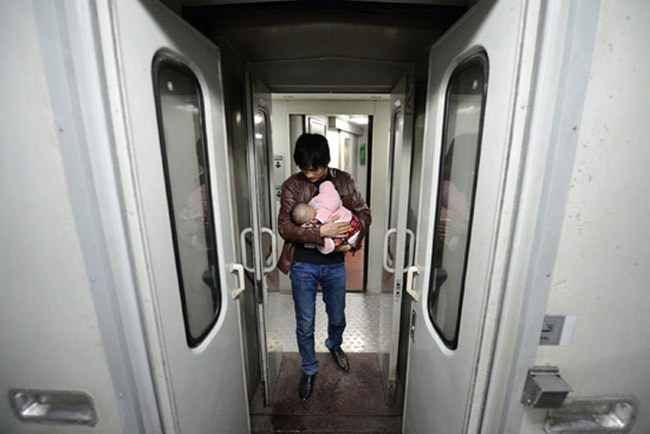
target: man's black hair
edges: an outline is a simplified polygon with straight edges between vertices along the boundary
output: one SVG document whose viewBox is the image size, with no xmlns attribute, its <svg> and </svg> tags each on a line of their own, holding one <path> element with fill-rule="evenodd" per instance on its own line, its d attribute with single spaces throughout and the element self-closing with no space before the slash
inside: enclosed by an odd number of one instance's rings
<svg viewBox="0 0 650 434">
<path fill-rule="evenodd" d="M 328 142 L 326 138 L 319 134 L 315 134 L 303 133 L 297 140 L 293 157 L 297 166 L 302 169 L 315 169 L 321 167 L 326 168 L 330 161 L 330 155 Z"/>
</svg>

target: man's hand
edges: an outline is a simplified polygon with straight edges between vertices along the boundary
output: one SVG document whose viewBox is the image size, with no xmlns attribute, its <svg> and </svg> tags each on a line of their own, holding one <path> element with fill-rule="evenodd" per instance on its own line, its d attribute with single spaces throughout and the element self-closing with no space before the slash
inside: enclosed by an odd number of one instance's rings
<svg viewBox="0 0 650 434">
<path fill-rule="evenodd" d="M 351 226 L 349 222 L 341 222 L 337 223 L 336 221 L 339 217 L 339 215 L 333 215 L 328 222 L 320 226 L 320 237 L 341 238 L 346 236 L 351 230 Z"/>
</svg>

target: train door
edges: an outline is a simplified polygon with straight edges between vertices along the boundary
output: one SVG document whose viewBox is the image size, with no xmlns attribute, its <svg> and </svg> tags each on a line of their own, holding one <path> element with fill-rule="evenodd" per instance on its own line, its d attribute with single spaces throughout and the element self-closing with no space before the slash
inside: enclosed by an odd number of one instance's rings
<svg viewBox="0 0 650 434">
<path fill-rule="evenodd" d="M 474 396 L 484 396 L 479 389 L 485 386 L 484 378 L 476 375 L 479 357 L 491 356 L 480 352 L 482 335 L 495 324 L 484 321 L 490 286 L 491 265 L 496 245 L 501 195 L 507 163 L 510 128 L 519 62 L 519 38 L 526 10 L 524 2 L 512 1 L 478 3 L 430 52 L 427 114 L 420 188 L 421 192 L 415 265 L 408 269 L 406 290 L 412 292 L 410 285 L 417 274 L 411 317 L 412 338 L 409 353 L 404 421 L 404 432 L 464 433 L 473 414 Z"/>
<path fill-rule="evenodd" d="M 243 270 L 235 262 L 230 186 L 219 50 L 160 3 L 128 0 L 97 4 L 100 14 L 109 89 L 116 121 L 115 130 L 131 247 L 136 269 L 145 332 L 160 414 L 165 432 L 190 434 L 214 432 L 249 432 L 238 303 L 235 299 L 243 282 Z"/>
<path fill-rule="evenodd" d="M 240 235 L 240 242 L 242 258 L 246 271 L 253 276 L 254 284 L 263 396 L 265 405 L 271 405 L 274 387 L 279 371 L 283 348 L 278 347 L 276 340 L 269 339 L 269 301 L 268 294 L 269 290 L 277 290 L 277 249 L 274 204 L 272 192 L 271 170 L 272 154 L 270 121 L 271 117 L 271 93 L 264 85 L 247 74 L 246 81 L 248 112 L 248 125 L 247 156 L 249 176 L 249 183 L 251 190 L 251 204 L 252 226 L 243 230 Z M 248 252 L 248 245 L 252 245 L 252 256 Z M 252 265 L 248 262 L 252 258 Z"/>
<path fill-rule="evenodd" d="M 386 226 L 383 245 L 380 318 L 380 336 L 379 361 L 386 402 L 392 406 L 396 392 L 397 370 L 403 279 L 405 261 L 412 261 L 413 252 L 405 258 L 406 237 L 413 234 L 406 226 L 408 205 L 413 126 L 414 94 L 414 84 L 411 77 L 405 76 L 398 83 L 391 93 L 390 132 L 386 183 L 388 188 L 388 195 Z"/>
</svg>

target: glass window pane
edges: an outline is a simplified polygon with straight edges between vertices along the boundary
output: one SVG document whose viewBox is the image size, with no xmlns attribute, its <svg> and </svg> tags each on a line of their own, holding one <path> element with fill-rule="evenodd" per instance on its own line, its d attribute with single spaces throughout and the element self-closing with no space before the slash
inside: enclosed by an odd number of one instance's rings
<svg viewBox="0 0 650 434">
<path fill-rule="evenodd" d="M 401 146 L 403 127 L 403 117 L 401 116 L 401 108 L 397 108 L 393 113 L 391 127 L 390 149 L 388 167 L 389 172 L 388 175 L 390 192 L 389 190 L 388 217 L 388 229 L 392 228 L 396 226 L 396 214 L 393 210 L 393 200 L 394 202 L 393 193 L 393 183 L 395 182 L 394 175 L 394 168 L 396 163 L 395 156 L 397 148 Z"/>
<path fill-rule="evenodd" d="M 273 228 L 273 216 L 271 188 L 271 171 L 270 173 L 271 162 L 270 147 L 268 143 L 268 117 L 266 112 L 259 107 L 254 117 L 254 135 L 256 167 L 257 175 L 258 201 L 260 212 L 260 222 L 261 226 L 269 229 Z M 271 255 L 272 249 L 270 237 L 263 235 L 262 240 L 265 263 L 268 267 L 272 261 Z"/>
<path fill-rule="evenodd" d="M 394 183 L 399 180 L 394 179 L 395 166 L 396 162 L 395 160 L 397 148 L 401 146 L 402 142 L 403 124 L 403 119 L 401 106 L 393 110 L 390 137 L 390 144 L 388 168 L 389 189 L 388 196 L 388 217 L 387 221 L 388 225 L 387 230 L 397 227 L 397 217 L 398 213 L 394 210 L 395 202 L 393 195 L 395 191 Z M 389 239 L 387 250 L 388 262 L 390 266 L 393 266 L 396 246 L 396 236 L 392 235 Z"/>
<path fill-rule="evenodd" d="M 154 75 L 160 135 L 168 204 L 173 236 L 176 263 L 187 338 L 189 346 L 196 346 L 209 331 L 216 320 L 220 309 L 221 293 L 218 272 L 213 213 L 208 170 L 207 148 L 205 140 L 201 92 L 198 81 L 188 68 L 168 60 L 160 59 L 154 64 Z"/>
<path fill-rule="evenodd" d="M 474 204 L 474 196 L 478 170 L 484 103 L 487 86 L 487 57 L 482 54 L 461 64 L 452 75 L 448 86 L 445 117 L 445 126 L 442 139 L 443 147 L 440 164 L 440 175 L 436 214 L 436 225 L 432 266 L 433 271 L 429 286 L 428 308 L 432 322 L 445 343 L 452 349 L 456 348 L 461 314 L 461 310 Z"/>
</svg>

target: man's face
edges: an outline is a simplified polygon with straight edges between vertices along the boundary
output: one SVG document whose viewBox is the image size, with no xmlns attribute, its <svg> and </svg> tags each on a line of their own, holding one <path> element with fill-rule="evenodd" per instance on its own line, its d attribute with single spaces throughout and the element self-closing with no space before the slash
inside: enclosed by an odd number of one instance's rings
<svg viewBox="0 0 650 434">
<path fill-rule="evenodd" d="M 327 175 L 327 167 L 318 167 L 314 168 L 310 167 L 308 168 L 301 168 L 301 171 L 306 178 L 309 182 L 314 183 L 325 178 Z"/>
</svg>

